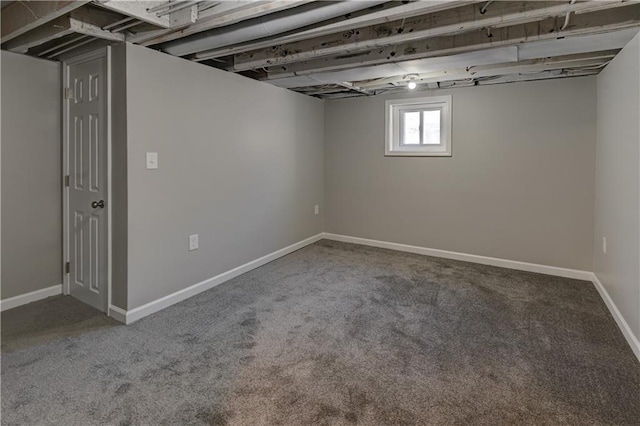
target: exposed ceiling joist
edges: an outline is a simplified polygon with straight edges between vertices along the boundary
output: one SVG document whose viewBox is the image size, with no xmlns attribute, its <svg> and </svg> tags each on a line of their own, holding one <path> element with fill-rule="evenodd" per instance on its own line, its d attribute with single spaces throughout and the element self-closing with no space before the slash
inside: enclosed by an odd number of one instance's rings
<svg viewBox="0 0 640 426">
<path fill-rule="evenodd" d="M 325 88 L 321 88 L 314 86 L 307 88 L 302 88 L 297 90 L 298 92 L 306 94 L 315 96 L 320 95 L 326 95 L 340 93 L 348 93 L 352 91 L 350 89 L 335 85 L 331 87 Z"/>
<path fill-rule="evenodd" d="M 286 43 L 290 43 L 347 31 L 366 25 L 370 25 L 402 19 L 417 15 L 436 12 L 468 3 L 475 3 L 475 1 L 447 0 L 437 0 L 432 1 L 417 1 L 365 14 L 329 24 L 321 24 L 316 28 L 300 31 L 293 34 L 273 38 L 268 40 L 264 40 L 210 50 L 198 53 L 194 56 L 193 60 L 200 61 L 259 49 L 268 48 Z"/>
<path fill-rule="evenodd" d="M 518 25 L 496 29 L 489 32 L 485 30 L 478 30 L 452 36 L 445 36 L 413 41 L 389 47 L 362 52 L 345 52 L 341 56 L 323 58 L 268 68 L 268 79 L 274 79 L 330 71 L 440 56 L 445 56 L 453 54 L 536 41 L 607 32 L 633 27 L 640 27 L 640 4 L 634 3 L 626 7 L 600 11 L 596 13 L 581 14 L 572 17 L 570 25 L 563 31 L 558 31 L 562 24 L 558 18 L 547 19 L 539 22 Z"/>
<path fill-rule="evenodd" d="M 585 12 L 596 8 L 601 9 L 603 2 L 559 3 L 555 1 L 532 1 L 527 2 L 500 2 L 493 4 L 483 15 L 477 5 L 471 5 L 420 16 L 409 19 L 360 28 L 323 37 L 319 37 L 266 49 L 237 54 L 234 59 L 234 70 L 238 71 L 286 64 L 349 52 L 358 52 L 411 41 L 446 35 L 453 35 L 484 28 L 496 28 L 538 21 L 577 11 Z M 606 2 L 609 8 L 629 5 L 618 0 Z"/>
<path fill-rule="evenodd" d="M 640 27 L 640 0 L 548 0 L 542 1 L 430 0 L 418 1 L 356 0 L 325 4 L 304 0 L 253 0 L 231 1 L 194 0 L 94 0 L 89 1 L 25 1 L 5 4 L 2 13 L 2 48 L 11 51 L 59 60 L 115 42 L 126 41 L 143 45 L 155 45 L 166 53 L 187 58 L 311 95 L 326 98 L 361 96 L 405 90 L 409 77 L 426 88 L 446 88 L 597 74 Z"/>
<path fill-rule="evenodd" d="M 310 93 L 305 93 L 305 94 L 317 97 L 323 99 L 337 99 L 352 98 L 357 96 L 358 95 L 351 92 L 338 93 L 325 95 L 321 94 L 323 93 L 309 92 Z"/>
<path fill-rule="evenodd" d="M 160 48 L 167 53 L 177 56 L 186 56 L 202 51 L 230 45 L 230 44 L 248 42 L 259 39 L 266 38 L 295 31 L 318 23 L 319 22 L 339 18 L 363 11 L 370 11 L 372 7 L 377 7 L 387 1 L 384 0 L 366 0 L 362 1 L 319 1 L 299 6 L 293 9 L 270 14 L 267 16 L 253 19 L 231 26 L 227 26 L 211 30 L 182 39 L 162 44 Z"/>
<path fill-rule="evenodd" d="M 54 52 L 44 56 L 48 59 L 58 58 L 58 59 L 63 60 L 65 59 L 59 59 L 66 53 L 73 51 L 77 54 L 79 48 L 84 46 L 86 48 L 87 45 L 91 44 L 95 46 L 96 39 L 84 35 L 79 37 L 71 44 L 61 49 L 56 48 Z"/>
<path fill-rule="evenodd" d="M 237 2 L 241 4 L 235 4 L 235 2 L 225 2 L 208 10 L 209 13 L 203 14 L 199 16 L 197 22 L 186 27 L 177 30 L 163 31 L 155 31 L 149 34 L 137 34 L 126 41 L 147 46 L 167 42 L 201 32 L 220 27 L 225 26 L 277 12 L 293 8 L 311 2 L 311 0 L 278 0 L 276 1 Z"/>
<path fill-rule="evenodd" d="M 619 50 L 610 50 L 606 51 L 561 56 L 487 65 L 466 67 L 456 69 L 411 75 L 412 81 L 420 84 L 478 78 L 526 73 L 537 73 L 549 70 L 599 67 L 607 63 L 617 54 Z M 398 84 L 404 86 L 410 81 L 406 76 L 394 76 L 396 77 L 385 78 L 356 83 L 359 87 L 365 90 L 375 90 Z"/>
<path fill-rule="evenodd" d="M 366 95 L 373 95 L 374 93 L 368 90 L 362 88 L 352 83 L 348 82 L 339 82 L 341 83 L 337 83 L 337 85 L 356 92 Z"/>
<path fill-rule="evenodd" d="M 98 25 L 89 21 L 84 20 L 77 17 L 71 16 L 69 20 L 71 28 L 75 33 L 82 34 L 102 39 L 114 41 L 124 41 L 125 38 L 123 34 L 104 30 Z"/>
<path fill-rule="evenodd" d="M 257 0 L 250 0 L 248 1 L 240 1 L 215 3 L 211 6 L 198 12 L 198 16 L 196 18 L 196 22 L 205 20 L 211 18 L 223 16 L 230 13 L 237 12 L 256 4 Z M 163 36 L 173 33 L 189 25 L 184 24 L 182 27 L 176 26 L 169 30 L 165 29 L 154 30 L 150 30 L 130 35 L 127 39 L 128 42 L 144 45 L 151 44 L 153 40 L 158 39 Z"/>
<path fill-rule="evenodd" d="M 35 55 L 42 57 L 52 57 L 56 54 L 51 52 L 57 52 L 69 46 L 75 46 L 79 43 L 85 40 L 89 39 L 89 37 L 85 35 L 79 35 L 81 36 L 72 37 L 58 44 L 56 44 L 43 50 L 39 50 Z"/>
<path fill-rule="evenodd" d="M 499 76 L 482 80 L 476 81 L 476 85 L 480 86 L 485 85 L 500 84 L 524 81 L 530 81 L 545 80 L 555 78 L 580 77 L 599 74 L 599 70 L 595 69 L 593 70 L 562 70 L 546 71 L 534 74 L 522 74 Z"/>
<path fill-rule="evenodd" d="M 1 21 L 0 40 L 3 43 L 7 42 L 40 26 L 85 5 L 89 1 L 17 1 L 2 9 L 0 21 Z"/>
<path fill-rule="evenodd" d="M 533 72 L 537 72 L 556 69 L 572 69 L 577 68 L 584 69 L 602 66 L 612 60 L 620 50 L 608 50 L 610 51 L 595 52 L 536 59 L 503 64 L 476 66 L 469 67 L 467 71 L 473 78 L 485 77 L 497 75 L 504 75 Z"/>
<path fill-rule="evenodd" d="M 124 35 L 103 29 L 112 21 L 112 16 L 108 16 L 91 9 L 77 9 L 67 15 L 62 16 L 20 36 L 17 37 L 6 43 L 3 47 L 8 50 L 18 53 L 26 53 L 29 49 L 46 43 L 51 41 L 74 33 L 112 41 L 124 41 Z"/>
<path fill-rule="evenodd" d="M 43 25 L 25 34 L 23 34 L 11 40 L 2 46 L 4 49 L 17 53 L 26 53 L 29 49 L 73 33 L 67 16 L 62 16 Z"/>
<path fill-rule="evenodd" d="M 426 84 L 416 90 L 419 92 L 432 89 L 447 89 L 465 87 L 501 84 L 517 82 L 543 80 L 588 76 L 598 74 L 599 70 L 558 70 L 545 71 L 534 73 L 512 74 L 476 80 L 474 79 L 467 79 L 444 81 L 441 83 Z M 316 96 L 325 99 L 335 99 L 352 98 L 359 95 L 353 92 L 333 90 L 329 89 L 319 90 L 312 87 L 306 88 L 296 89 L 307 95 Z M 406 87 L 402 86 L 390 86 L 387 88 L 375 90 L 375 94 L 406 93 Z"/>
</svg>

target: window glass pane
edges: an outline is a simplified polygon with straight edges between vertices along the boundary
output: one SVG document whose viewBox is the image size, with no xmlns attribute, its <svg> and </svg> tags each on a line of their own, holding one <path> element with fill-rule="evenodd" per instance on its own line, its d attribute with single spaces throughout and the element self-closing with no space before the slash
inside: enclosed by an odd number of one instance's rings
<svg viewBox="0 0 640 426">
<path fill-rule="evenodd" d="M 440 144 L 441 142 L 440 132 L 441 122 L 441 110 L 433 110 L 423 111 L 423 143 L 429 145 Z"/>
<path fill-rule="evenodd" d="M 406 112 L 402 114 L 403 120 L 403 132 L 402 143 L 406 145 L 420 145 L 420 111 L 414 112 Z"/>
</svg>

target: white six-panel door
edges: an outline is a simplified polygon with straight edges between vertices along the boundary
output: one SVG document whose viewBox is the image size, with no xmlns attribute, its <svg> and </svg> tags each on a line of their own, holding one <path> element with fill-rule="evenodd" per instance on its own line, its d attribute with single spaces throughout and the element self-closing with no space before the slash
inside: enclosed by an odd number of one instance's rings
<svg viewBox="0 0 640 426">
<path fill-rule="evenodd" d="M 67 65 L 65 102 L 66 102 L 68 193 L 67 236 L 68 272 L 69 294 L 104 312 L 107 312 L 107 293 L 108 289 L 107 252 L 108 196 L 107 151 L 107 62 L 106 57 L 100 57 Z"/>
</svg>

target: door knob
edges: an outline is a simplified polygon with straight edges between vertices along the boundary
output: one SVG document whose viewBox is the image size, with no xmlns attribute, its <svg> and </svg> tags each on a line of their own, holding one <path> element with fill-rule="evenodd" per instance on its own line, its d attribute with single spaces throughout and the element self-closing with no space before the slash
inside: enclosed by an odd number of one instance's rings
<svg viewBox="0 0 640 426">
<path fill-rule="evenodd" d="M 91 203 L 91 207 L 95 209 L 98 208 L 104 208 L 104 200 L 101 200 L 97 202 L 95 201 Z"/>
</svg>

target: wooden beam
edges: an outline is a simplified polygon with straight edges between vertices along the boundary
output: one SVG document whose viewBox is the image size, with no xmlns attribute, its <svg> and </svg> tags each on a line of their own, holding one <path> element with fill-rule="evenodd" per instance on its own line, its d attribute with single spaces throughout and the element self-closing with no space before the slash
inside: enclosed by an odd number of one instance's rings
<svg viewBox="0 0 640 426">
<path fill-rule="evenodd" d="M 249 3 L 245 2 L 239 6 L 231 2 L 211 8 L 209 14 L 199 17 L 196 23 L 175 31 L 156 32 L 152 34 L 141 34 L 130 38 L 127 41 L 147 46 L 161 43 L 173 40 L 215 28 L 232 24 L 299 6 L 311 2 L 311 0 L 279 0 L 275 1 L 258 1 Z M 223 5 L 227 7 L 221 8 L 218 7 Z M 224 9 L 225 11 L 221 13 L 219 11 Z"/>
<path fill-rule="evenodd" d="M 5 8 L 1 10 L 0 17 L 1 26 L 0 35 L 0 40 L 3 44 L 27 32 L 68 13 L 88 3 L 88 1 L 16 1 Z"/>
<path fill-rule="evenodd" d="M 604 2 L 559 3 L 555 1 L 511 2 L 513 1 L 493 3 L 485 14 L 481 14 L 477 4 L 416 17 L 373 26 L 359 28 L 354 30 L 317 38 L 236 55 L 234 59 L 234 71 L 241 71 L 250 69 L 281 65 L 349 52 L 359 52 L 427 38 L 457 34 L 485 28 L 496 28 L 538 21 L 559 16 L 576 11 L 585 12 L 595 8 L 601 9 Z M 605 2 L 610 8 L 630 5 L 619 1 Z"/>
<path fill-rule="evenodd" d="M 558 32 L 565 17 L 548 19 L 538 22 L 499 28 L 489 33 L 485 30 L 478 30 L 452 36 L 444 36 L 404 43 L 394 46 L 361 52 L 345 52 L 341 55 L 268 68 L 268 79 L 274 79 L 374 65 L 443 56 L 523 43 L 582 35 L 602 33 L 633 27 L 640 27 L 640 4 L 636 3 L 626 7 L 572 16 L 569 26 L 564 31 Z"/>
<path fill-rule="evenodd" d="M 194 55 L 193 61 L 200 61 L 259 49 L 268 48 L 287 43 L 291 43 L 316 37 L 320 37 L 364 26 L 387 22 L 427 13 L 435 12 L 471 3 L 475 1 L 443 0 L 441 1 L 417 1 L 397 6 L 390 2 L 381 5 L 382 10 L 373 11 L 365 11 L 359 17 L 357 12 L 347 19 L 343 17 L 335 22 L 321 23 L 307 30 L 297 31 L 292 34 L 277 37 L 264 41 L 257 41 L 205 51 Z"/>
<path fill-rule="evenodd" d="M 106 30 L 102 30 L 101 27 L 97 26 L 94 24 L 71 17 L 69 18 L 71 29 L 76 33 L 90 36 L 107 40 L 116 41 L 125 41 L 125 36 L 120 33 L 114 33 L 110 31 Z"/>
</svg>

